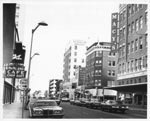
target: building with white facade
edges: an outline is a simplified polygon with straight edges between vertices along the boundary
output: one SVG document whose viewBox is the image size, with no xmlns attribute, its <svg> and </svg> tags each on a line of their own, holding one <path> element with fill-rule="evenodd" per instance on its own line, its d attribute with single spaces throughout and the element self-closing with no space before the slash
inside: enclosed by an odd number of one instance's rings
<svg viewBox="0 0 150 121">
<path fill-rule="evenodd" d="M 74 89 L 72 89 L 72 84 L 76 82 L 75 77 L 75 71 L 76 67 L 81 66 L 81 67 L 85 67 L 85 60 L 86 46 L 86 42 L 81 40 L 72 40 L 74 41 L 70 41 L 67 46 L 64 54 L 64 58 L 63 73 L 63 89 L 69 92 L 69 97 L 72 97 L 73 95 Z"/>
</svg>

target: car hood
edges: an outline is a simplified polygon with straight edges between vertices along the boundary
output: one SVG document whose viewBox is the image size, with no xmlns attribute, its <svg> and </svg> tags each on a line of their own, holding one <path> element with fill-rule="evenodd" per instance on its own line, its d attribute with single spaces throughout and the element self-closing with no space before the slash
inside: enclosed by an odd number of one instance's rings
<svg viewBox="0 0 150 121">
<path fill-rule="evenodd" d="M 62 110 L 62 107 L 56 106 L 42 106 L 38 107 L 34 107 L 35 111 L 36 109 L 49 110 Z"/>
</svg>

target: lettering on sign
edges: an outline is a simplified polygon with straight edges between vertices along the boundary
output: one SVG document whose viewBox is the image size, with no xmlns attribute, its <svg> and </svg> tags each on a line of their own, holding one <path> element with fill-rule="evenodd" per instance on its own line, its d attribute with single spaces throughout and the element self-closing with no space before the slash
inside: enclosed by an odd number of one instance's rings
<svg viewBox="0 0 150 121">
<path fill-rule="evenodd" d="M 118 13 L 113 13 L 112 16 L 111 30 L 111 41 L 112 43 L 111 50 L 116 50 L 117 48 L 117 42 L 116 44 L 117 40 L 117 31 L 118 27 L 117 29 L 118 21 Z"/>
<path fill-rule="evenodd" d="M 21 60 L 22 60 L 21 55 L 20 53 L 20 55 L 14 54 L 13 55 L 12 59 Z"/>
<path fill-rule="evenodd" d="M 16 73 L 16 71 L 14 70 L 6 70 L 6 77 L 11 77 L 9 78 L 15 77 Z"/>
</svg>

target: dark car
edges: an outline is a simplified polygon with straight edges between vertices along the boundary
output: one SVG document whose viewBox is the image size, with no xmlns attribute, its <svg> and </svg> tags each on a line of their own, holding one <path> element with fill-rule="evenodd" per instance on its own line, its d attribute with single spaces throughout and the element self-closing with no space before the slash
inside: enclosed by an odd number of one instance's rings
<svg viewBox="0 0 150 121">
<path fill-rule="evenodd" d="M 93 99 L 95 100 L 91 100 L 90 105 L 91 108 L 100 108 L 101 106 L 101 101 L 100 103 L 98 99 Z"/>
<path fill-rule="evenodd" d="M 55 102 L 57 101 L 51 100 L 37 100 L 33 103 L 31 103 L 33 104 L 29 106 L 29 113 L 30 117 L 38 117 L 43 118 L 43 117 L 47 118 L 45 117 L 61 118 L 64 116 L 63 109 L 62 107 L 58 106 L 59 105 Z"/>
<path fill-rule="evenodd" d="M 120 101 L 110 100 L 105 101 L 107 102 L 101 103 L 101 109 L 104 110 L 108 110 L 110 112 L 114 112 L 112 111 L 116 112 L 119 111 L 123 113 L 127 110 L 128 110 L 128 106 L 126 105 L 122 105 L 124 104 Z"/>
</svg>

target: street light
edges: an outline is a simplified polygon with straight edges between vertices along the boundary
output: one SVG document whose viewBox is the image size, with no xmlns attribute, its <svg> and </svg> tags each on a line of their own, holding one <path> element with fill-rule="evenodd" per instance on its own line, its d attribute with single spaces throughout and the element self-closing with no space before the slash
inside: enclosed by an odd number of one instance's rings
<svg viewBox="0 0 150 121">
<path fill-rule="evenodd" d="M 31 43 L 30 48 L 29 62 L 28 70 L 28 74 L 27 77 L 28 75 L 27 80 L 27 86 L 29 89 L 29 83 L 30 73 L 31 63 L 31 58 L 32 60 L 33 56 L 38 55 L 40 54 L 36 53 L 32 56 L 31 57 L 32 52 L 32 48 L 33 38 L 34 33 L 39 26 L 48 26 L 48 24 L 44 22 L 42 22 L 38 23 L 38 25 L 34 28 L 36 29 L 32 29 Z"/>
<path fill-rule="evenodd" d="M 32 59 L 35 55 L 41 55 L 38 53 L 33 53 L 35 54 L 31 57 L 31 61 Z"/>
</svg>

